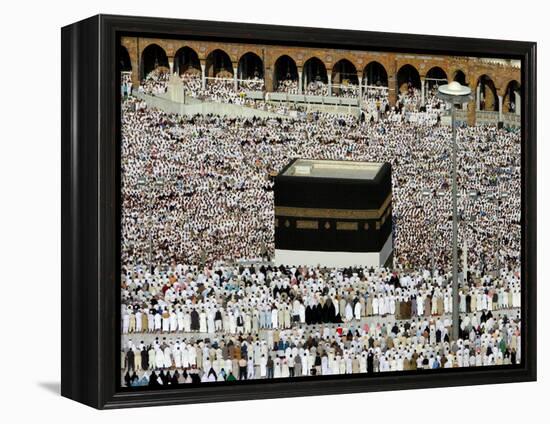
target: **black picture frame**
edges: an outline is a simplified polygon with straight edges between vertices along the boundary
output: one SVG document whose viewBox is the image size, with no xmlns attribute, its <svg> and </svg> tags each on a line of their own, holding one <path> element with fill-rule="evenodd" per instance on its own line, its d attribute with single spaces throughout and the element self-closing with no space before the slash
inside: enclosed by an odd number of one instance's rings
<svg viewBox="0 0 550 424">
<path fill-rule="evenodd" d="M 61 99 L 62 260 L 61 265 L 62 320 L 61 395 L 98 409 L 318 395 L 388 390 L 536 381 L 536 310 L 536 43 L 530 42 L 464 38 L 234 23 L 103 15 L 98 15 L 62 28 Z M 354 375 L 326 381 L 317 379 L 296 379 L 292 381 L 227 383 L 166 390 L 123 390 L 118 387 L 120 354 L 119 293 L 119 229 L 120 215 L 118 134 L 120 119 L 117 103 L 120 99 L 120 87 L 117 78 L 117 49 L 120 36 L 126 34 L 171 38 L 194 37 L 211 40 L 363 49 L 438 54 L 513 58 L 521 61 L 521 118 L 522 152 L 521 156 L 522 268 L 522 365 L 478 368 L 378 375 Z"/>
</svg>

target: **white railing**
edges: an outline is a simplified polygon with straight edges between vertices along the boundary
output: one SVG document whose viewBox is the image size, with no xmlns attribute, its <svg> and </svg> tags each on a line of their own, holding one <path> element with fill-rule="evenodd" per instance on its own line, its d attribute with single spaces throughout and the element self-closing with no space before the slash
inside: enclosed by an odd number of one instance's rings
<svg viewBox="0 0 550 424">
<path fill-rule="evenodd" d="M 476 125 L 497 125 L 499 121 L 499 113 L 494 111 L 476 111 Z M 502 119 L 504 126 L 513 127 L 521 127 L 521 116 L 514 113 L 502 113 Z M 456 110 L 456 114 L 455 116 L 458 123 L 468 123 L 468 110 Z M 450 112 L 446 111 L 442 117 L 442 123 L 445 125 L 450 125 Z"/>
<path fill-rule="evenodd" d="M 205 77 L 205 80 L 224 81 L 233 82 L 234 80 L 234 78 L 228 78 L 210 77 Z"/>
<path fill-rule="evenodd" d="M 521 127 L 521 115 L 516 114 L 511 112 L 509 113 L 504 113 L 503 116 L 503 121 L 505 126 Z"/>
<path fill-rule="evenodd" d="M 468 118 L 468 111 L 466 110 L 461 110 L 457 109 L 455 112 L 455 116 L 457 121 L 463 122 L 467 122 Z"/>
<path fill-rule="evenodd" d="M 267 101 L 271 101 L 295 103 L 305 103 L 318 104 L 331 105 L 354 106 L 359 106 L 359 101 L 357 97 L 324 96 L 319 96 L 299 94 L 292 94 L 281 92 L 268 92 L 265 97 Z"/>
<path fill-rule="evenodd" d="M 493 111 L 477 111 L 476 114 L 476 122 L 478 125 L 481 124 L 497 124 L 499 119 L 499 112 Z"/>
</svg>

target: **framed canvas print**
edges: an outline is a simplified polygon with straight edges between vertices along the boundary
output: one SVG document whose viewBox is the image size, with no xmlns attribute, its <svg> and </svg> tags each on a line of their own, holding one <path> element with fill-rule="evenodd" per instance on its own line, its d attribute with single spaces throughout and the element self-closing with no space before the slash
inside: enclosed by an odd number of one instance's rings
<svg viewBox="0 0 550 424">
<path fill-rule="evenodd" d="M 536 111 L 536 43 L 213 22 L 99 15 L 62 28 L 62 395 L 97 408 L 109 408 L 527 381 L 536 380 Z"/>
</svg>

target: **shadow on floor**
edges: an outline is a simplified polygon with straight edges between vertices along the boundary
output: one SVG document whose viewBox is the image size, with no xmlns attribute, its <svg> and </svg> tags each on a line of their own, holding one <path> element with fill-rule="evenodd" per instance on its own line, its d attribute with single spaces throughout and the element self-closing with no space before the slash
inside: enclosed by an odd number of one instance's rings
<svg viewBox="0 0 550 424">
<path fill-rule="evenodd" d="M 51 393 L 58 395 L 60 394 L 60 382 L 40 382 L 39 381 L 38 386 L 45 390 L 50 392 Z"/>
</svg>

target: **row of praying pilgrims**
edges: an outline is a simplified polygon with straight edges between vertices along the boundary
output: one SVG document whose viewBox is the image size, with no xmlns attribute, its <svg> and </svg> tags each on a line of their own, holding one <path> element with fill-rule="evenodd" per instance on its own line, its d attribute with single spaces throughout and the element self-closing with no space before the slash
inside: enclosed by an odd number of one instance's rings
<svg viewBox="0 0 550 424">
<path fill-rule="evenodd" d="M 135 346 L 130 339 L 121 354 L 121 370 L 126 371 L 124 378 L 128 385 L 141 385 L 154 374 L 159 376 L 159 371 L 167 375 L 174 375 L 176 370 L 183 378 L 176 384 L 218 381 L 230 381 L 234 379 L 281 378 L 317 375 L 327 375 L 392 371 L 513 364 L 519 361 L 520 334 L 516 331 L 494 332 L 495 326 L 508 325 L 512 322 L 505 317 L 496 320 L 490 311 L 482 314 L 479 320 L 475 317 L 462 320 L 460 327 L 460 340 L 450 344 L 447 329 L 448 322 L 438 321 L 409 322 L 378 325 L 367 330 L 360 342 L 358 329 L 341 327 L 333 328 L 327 327 L 311 332 L 306 340 L 306 332 L 298 339 L 276 330 L 270 331 L 272 340 L 258 340 L 251 336 L 244 338 L 220 338 L 191 341 L 156 338 L 152 344 L 146 345 L 143 341 Z M 403 338 L 412 336 L 414 346 L 412 350 Z"/>
<path fill-rule="evenodd" d="M 304 376 L 354 374 L 367 374 L 381 372 L 425 370 L 443 368 L 448 368 L 451 363 L 446 356 L 426 356 L 414 355 L 410 358 L 404 357 L 388 360 L 383 356 L 379 357 L 370 351 L 357 358 L 317 356 L 309 373 L 304 373 L 307 369 L 303 365 L 299 355 L 294 359 L 267 358 L 262 360 L 260 366 L 256 367 L 251 360 L 242 360 L 237 362 L 237 366 L 230 368 L 228 364 L 217 372 L 211 366 L 208 372 L 203 372 L 197 368 L 168 370 L 161 369 L 143 373 L 141 377 L 133 370 L 126 371 L 123 378 L 126 387 L 135 387 L 146 386 L 151 387 L 172 386 L 184 384 L 194 384 L 257 379 L 255 368 L 259 368 L 259 378 L 288 378 Z M 469 355 L 469 349 L 465 349 L 456 357 L 460 358 L 461 367 L 471 367 L 482 366 L 481 356 Z M 502 354 L 503 363 L 512 364 L 518 364 L 516 352 Z"/>
<path fill-rule="evenodd" d="M 374 316 L 392 316 L 399 320 L 425 316 L 436 316 L 452 313 L 452 298 L 449 289 L 445 290 L 433 289 L 431 293 L 409 297 L 397 295 L 356 295 L 350 298 L 333 298 L 326 293 L 316 302 L 305 303 L 291 292 L 289 286 L 274 287 L 274 299 L 281 299 L 270 305 L 265 304 L 252 308 L 237 310 L 230 308 L 221 308 L 213 304 L 198 304 L 193 307 L 163 308 L 158 304 L 147 311 L 137 307 L 122 306 L 122 334 L 148 332 L 194 332 L 207 333 L 224 332 L 232 334 L 241 334 L 268 328 L 290 328 L 296 324 L 342 323 Z M 461 313 L 488 311 L 521 307 L 521 294 L 519 290 L 485 290 L 460 291 L 459 306 Z"/>
</svg>

